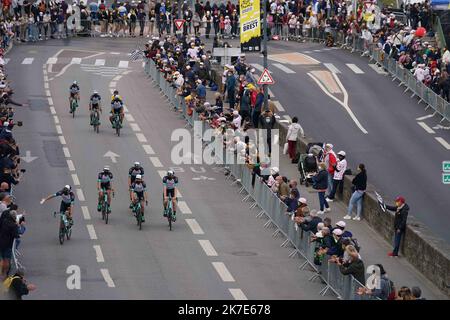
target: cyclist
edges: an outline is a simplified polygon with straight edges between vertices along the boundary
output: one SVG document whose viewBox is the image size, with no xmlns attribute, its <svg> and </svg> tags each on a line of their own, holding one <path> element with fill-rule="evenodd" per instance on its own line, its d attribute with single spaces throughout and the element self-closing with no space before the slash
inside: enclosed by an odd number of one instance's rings
<svg viewBox="0 0 450 320">
<path fill-rule="evenodd" d="M 114 129 L 115 127 L 113 123 L 113 119 L 114 115 L 118 113 L 120 116 L 120 125 L 122 126 L 123 119 L 124 115 L 123 101 L 121 100 L 120 96 L 116 95 L 114 99 L 111 104 L 111 115 L 109 119 Z"/>
<path fill-rule="evenodd" d="M 100 102 L 101 104 L 101 96 L 99 95 L 97 91 L 94 91 L 90 98 L 89 109 L 91 111 L 90 118 L 90 124 L 93 125 L 93 122 L 94 112 L 99 111 L 101 114 L 102 110 Z"/>
<path fill-rule="evenodd" d="M 163 177 L 163 186 L 164 208 L 164 212 L 163 217 L 167 217 L 166 209 L 167 209 L 168 200 L 168 196 L 170 195 L 172 199 L 173 211 L 173 220 L 175 223 L 176 219 L 176 208 L 177 200 L 176 196 L 177 194 L 177 190 L 178 178 L 175 176 L 173 171 L 169 170 L 167 173 L 167 175 Z"/>
<path fill-rule="evenodd" d="M 120 91 L 116 90 L 112 93 L 114 94 L 111 96 L 111 103 L 113 103 L 113 102 L 116 97 L 117 96 L 122 102 L 122 98 L 119 94 L 119 92 Z"/>
<path fill-rule="evenodd" d="M 130 191 L 132 194 L 132 205 L 136 205 L 138 201 L 141 203 L 142 222 L 145 222 L 144 213 L 144 200 L 146 205 L 148 205 L 148 197 L 146 189 L 146 184 L 143 180 L 141 175 L 137 174 L 134 182 L 132 183 L 130 187 Z"/>
<path fill-rule="evenodd" d="M 142 177 L 144 176 L 144 170 L 142 166 L 141 166 L 139 162 L 134 162 L 134 165 L 129 169 L 129 173 L 128 186 L 130 188 L 132 183 L 135 181 L 136 177 L 138 174 Z M 130 202 L 132 199 L 132 193 L 130 190 Z M 131 209 L 131 204 L 130 207 Z"/>
<path fill-rule="evenodd" d="M 108 165 L 103 168 L 103 171 L 98 174 L 97 187 L 99 194 L 97 211 L 101 212 L 101 201 L 103 197 L 103 189 L 107 192 L 108 198 L 107 196 L 108 206 L 108 213 L 112 212 L 111 211 L 111 191 L 113 190 L 112 186 L 112 182 L 113 176 Z"/>
<path fill-rule="evenodd" d="M 77 81 L 74 81 L 70 87 L 69 89 L 70 91 L 69 103 L 71 104 L 73 99 L 79 100 L 79 93 L 80 89 L 78 85 Z M 70 113 L 72 112 L 70 109 Z"/>
<path fill-rule="evenodd" d="M 45 198 L 41 200 L 41 204 L 42 204 L 48 200 L 53 198 L 56 197 L 61 196 L 60 213 L 63 213 L 67 212 L 67 216 L 68 220 L 70 223 L 70 225 L 73 225 L 72 213 L 73 209 L 73 205 L 75 198 L 75 196 L 71 189 L 71 185 L 66 185 L 63 189 L 59 191 L 54 194 L 52 194 Z"/>
</svg>

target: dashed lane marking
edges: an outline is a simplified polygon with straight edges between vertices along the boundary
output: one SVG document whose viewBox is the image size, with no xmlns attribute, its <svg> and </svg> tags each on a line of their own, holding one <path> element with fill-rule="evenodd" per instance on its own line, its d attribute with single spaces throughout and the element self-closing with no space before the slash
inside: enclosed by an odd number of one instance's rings
<svg viewBox="0 0 450 320">
<path fill-rule="evenodd" d="M 136 133 L 136 136 L 139 142 L 147 142 L 147 140 L 145 136 L 141 133 Z"/>
<path fill-rule="evenodd" d="M 429 127 L 426 123 L 422 122 L 417 122 L 417 124 L 421 126 L 427 133 L 431 134 L 435 134 L 435 131 Z"/>
<path fill-rule="evenodd" d="M 229 288 L 229 290 L 231 294 L 235 300 L 248 300 L 248 299 L 242 291 L 241 289 L 237 288 Z"/>
<path fill-rule="evenodd" d="M 104 66 L 105 64 L 105 60 L 103 59 L 96 59 L 95 62 L 95 64 L 93 65 L 98 66 Z"/>
<path fill-rule="evenodd" d="M 73 181 L 75 186 L 79 186 L 80 184 L 79 178 L 78 177 L 76 173 L 75 174 L 71 174 L 72 178 Z"/>
<path fill-rule="evenodd" d="M 71 156 L 68 148 L 67 147 L 63 147 L 63 152 L 66 158 L 70 158 Z"/>
<path fill-rule="evenodd" d="M 224 282 L 235 282 L 235 280 L 231 274 L 228 270 L 223 262 L 212 262 L 213 265 L 219 275 Z"/>
<path fill-rule="evenodd" d="M 354 64 L 346 63 L 347 67 L 351 69 L 355 74 L 364 74 L 364 71 L 359 68 L 359 67 Z"/>
<path fill-rule="evenodd" d="M 59 135 L 62 135 L 62 129 L 60 125 L 56 125 L 55 128 L 56 126 L 56 130 Z"/>
<path fill-rule="evenodd" d="M 55 57 L 51 57 L 47 60 L 46 64 L 56 64 L 57 62 L 57 58 Z"/>
<path fill-rule="evenodd" d="M 66 160 L 67 162 L 67 166 L 68 164 L 69 171 L 76 171 L 72 160 L 68 159 Z"/>
<path fill-rule="evenodd" d="M 131 114 L 127 113 L 126 115 L 125 113 L 125 117 L 128 122 L 134 122 L 135 120 L 133 116 Z"/>
<path fill-rule="evenodd" d="M 202 248 L 207 256 L 218 256 L 217 252 L 216 251 L 209 240 L 198 240 Z"/>
<path fill-rule="evenodd" d="M 49 89 L 45 90 L 46 94 L 47 97 L 51 97 L 51 94 L 49 90 L 47 90 Z"/>
<path fill-rule="evenodd" d="M 141 130 L 138 124 L 134 123 L 129 123 L 130 126 L 132 130 L 136 132 L 140 132 Z"/>
<path fill-rule="evenodd" d="M 59 124 L 59 119 L 55 114 L 53 117 L 55 124 Z"/>
<path fill-rule="evenodd" d="M 83 216 L 85 220 L 90 220 L 91 218 L 88 207 L 86 206 L 81 206 Z"/>
<path fill-rule="evenodd" d="M 435 113 L 428 115 L 417 118 L 415 119 L 418 121 L 422 121 L 426 119 L 434 117 L 436 112 Z"/>
<path fill-rule="evenodd" d="M 34 59 L 35 58 L 26 58 L 22 61 L 22 65 L 23 64 L 29 65 L 33 63 Z"/>
<path fill-rule="evenodd" d="M 49 89 L 49 86 L 48 82 L 44 82 L 44 87 L 45 89 Z"/>
<path fill-rule="evenodd" d="M 324 63 L 324 65 L 330 72 L 335 73 L 340 73 L 342 72 L 333 65 L 335 64 L 329 63 Z"/>
<path fill-rule="evenodd" d="M 143 146 L 145 152 L 150 155 L 156 154 L 155 153 L 151 146 L 147 144 L 146 145 L 142 145 L 142 148 Z"/>
<path fill-rule="evenodd" d="M 89 224 L 90 225 L 86 225 L 89 235 L 91 240 L 96 240 L 98 239 L 93 225 Z"/>
<path fill-rule="evenodd" d="M 160 175 L 161 179 L 165 177 L 166 175 L 166 171 L 160 170 L 158 170 L 158 174 Z"/>
<path fill-rule="evenodd" d="M 50 110 L 51 114 L 56 114 L 56 111 L 54 107 L 52 106 L 51 105 Z"/>
<path fill-rule="evenodd" d="M 185 201 L 178 201 L 178 207 L 182 213 L 183 214 L 192 214 L 192 213 L 191 209 L 190 209 Z"/>
<path fill-rule="evenodd" d="M 48 102 L 50 106 L 53 106 L 53 101 L 51 97 L 48 97 Z"/>
<path fill-rule="evenodd" d="M 64 136 L 60 135 L 59 138 L 61 144 L 63 145 L 67 144 L 66 143 Z"/>
<path fill-rule="evenodd" d="M 81 64 L 82 59 L 77 57 L 75 57 L 71 59 L 71 64 Z"/>
<path fill-rule="evenodd" d="M 279 63 L 273 63 L 273 67 L 274 66 L 283 71 L 286 73 L 291 74 L 296 73 L 295 71 Z"/>
<path fill-rule="evenodd" d="M 93 247 L 96 253 L 96 259 L 98 263 L 102 263 L 105 262 L 104 258 L 100 245 L 93 245 Z"/>
<path fill-rule="evenodd" d="M 108 269 L 100 269 L 102 275 L 104 279 L 108 286 L 109 287 L 115 287 L 114 281 L 112 279 L 109 273 Z"/>
<path fill-rule="evenodd" d="M 152 163 L 154 167 L 159 168 L 163 167 L 162 163 L 161 162 L 158 157 L 149 157 L 149 158 Z"/>
<path fill-rule="evenodd" d="M 186 223 L 188 224 L 191 229 L 193 233 L 193 234 L 198 235 L 203 235 L 204 233 L 202 229 L 198 223 L 195 219 L 185 219 Z"/>
<path fill-rule="evenodd" d="M 450 145 L 449 142 L 448 144 L 446 140 L 441 137 L 435 137 L 435 138 L 442 146 L 448 150 L 450 150 Z"/>
<path fill-rule="evenodd" d="M 77 197 L 80 202 L 84 202 L 85 200 L 84 194 L 82 190 L 83 189 L 76 189 Z"/>
</svg>

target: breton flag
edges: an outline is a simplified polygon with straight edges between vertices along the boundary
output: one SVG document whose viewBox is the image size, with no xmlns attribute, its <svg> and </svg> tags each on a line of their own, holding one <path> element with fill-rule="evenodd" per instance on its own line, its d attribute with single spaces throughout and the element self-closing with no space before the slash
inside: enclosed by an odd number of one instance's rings
<svg viewBox="0 0 450 320">
<path fill-rule="evenodd" d="M 136 61 L 142 58 L 143 58 L 143 51 L 137 48 L 138 49 L 133 50 L 130 54 L 130 61 Z"/>
</svg>

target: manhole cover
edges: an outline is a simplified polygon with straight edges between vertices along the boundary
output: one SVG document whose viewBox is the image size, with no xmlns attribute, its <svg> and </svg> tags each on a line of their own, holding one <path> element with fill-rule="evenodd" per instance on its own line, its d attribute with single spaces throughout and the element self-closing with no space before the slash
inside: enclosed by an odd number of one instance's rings
<svg viewBox="0 0 450 320">
<path fill-rule="evenodd" d="M 232 252 L 232 255 L 239 256 L 255 256 L 258 254 L 254 252 L 242 251 L 238 251 L 240 252 Z"/>
</svg>

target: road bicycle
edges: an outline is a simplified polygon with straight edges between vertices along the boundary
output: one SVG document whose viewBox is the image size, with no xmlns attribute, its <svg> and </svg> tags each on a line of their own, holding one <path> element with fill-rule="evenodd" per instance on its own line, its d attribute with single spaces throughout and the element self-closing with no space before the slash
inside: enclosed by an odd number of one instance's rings
<svg viewBox="0 0 450 320">
<path fill-rule="evenodd" d="M 168 222 L 169 226 L 169 230 L 172 231 L 172 224 L 175 220 L 174 219 L 173 206 L 172 202 L 172 198 L 169 194 L 167 207 L 164 211 L 167 217 Z"/>
<path fill-rule="evenodd" d="M 132 204 L 132 211 L 136 217 L 137 225 L 141 231 L 142 227 L 143 209 L 141 203 L 142 202 L 138 200 L 137 202 L 138 203 Z"/>
<path fill-rule="evenodd" d="M 60 216 L 59 235 L 59 241 L 62 246 L 66 237 L 68 241 L 69 240 L 70 240 L 72 232 L 72 226 L 66 214 L 68 212 L 59 212 L 61 213 L 54 212 L 54 214 L 55 218 L 58 213 Z"/>
<path fill-rule="evenodd" d="M 101 204 L 102 221 L 103 219 L 105 222 L 105 224 L 109 224 L 108 223 L 109 212 L 110 206 L 108 202 L 108 195 L 106 191 L 106 189 L 102 188 L 103 198 L 102 196 L 101 201 L 100 206 Z M 112 195 L 114 198 L 114 192 L 113 190 Z"/>
<path fill-rule="evenodd" d="M 120 136 L 120 130 L 122 126 L 121 123 L 120 118 L 120 114 L 116 113 L 115 113 L 112 120 L 113 128 L 115 128 L 116 132 L 117 135 Z"/>
<path fill-rule="evenodd" d="M 94 131 L 97 133 L 99 133 L 100 119 L 100 115 L 98 110 L 93 110 L 91 114 L 91 124 L 94 128 Z"/>
<path fill-rule="evenodd" d="M 74 119 L 75 116 L 75 111 L 78 107 L 78 102 L 77 98 L 72 98 L 70 104 L 70 110 Z"/>
</svg>

